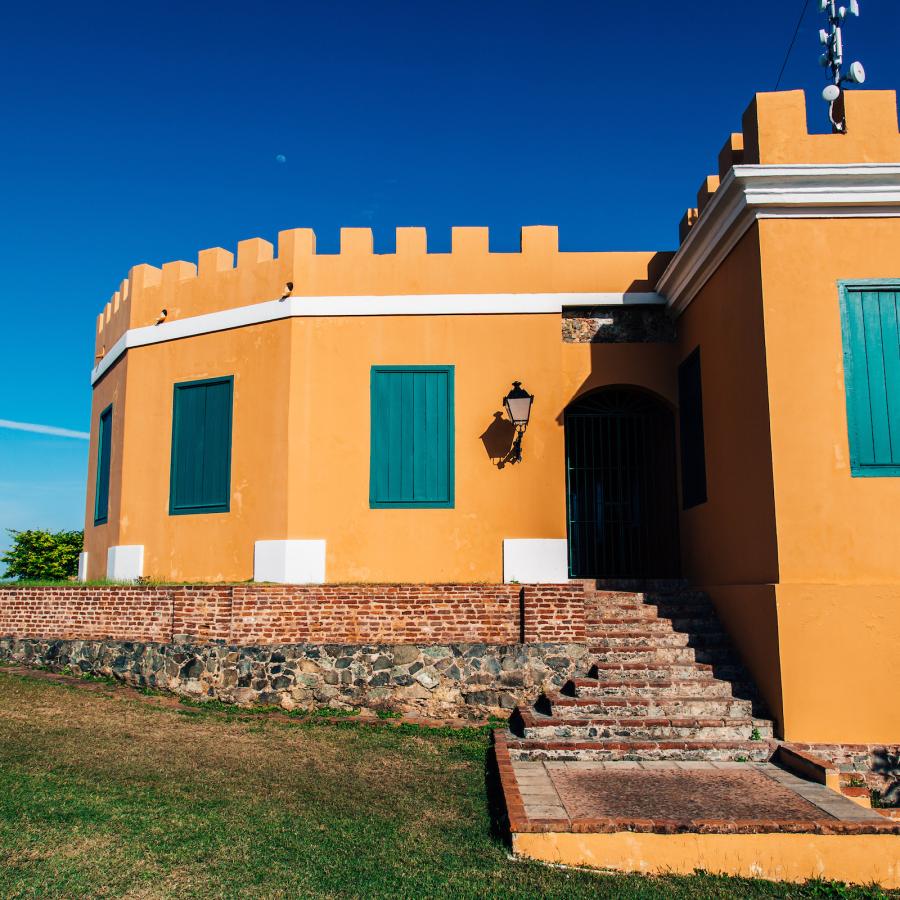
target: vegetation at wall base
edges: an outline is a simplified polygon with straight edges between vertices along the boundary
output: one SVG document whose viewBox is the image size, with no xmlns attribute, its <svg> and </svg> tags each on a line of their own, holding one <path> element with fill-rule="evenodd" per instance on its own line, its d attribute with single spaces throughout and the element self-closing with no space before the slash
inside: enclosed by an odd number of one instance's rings
<svg viewBox="0 0 900 900">
<path fill-rule="evenodd" d="M 256 716 L 239 719 L 191 708 L 149 703 L 118 686 L 85 686 L 0 671 L 0 894 L 3 898 L 132 896 L 173 897 L 326 897 L 708 898 L 870 898 L 890 896 L 882 891 L 822 882 L 793 885 L 715 876 L 659 877 L 597 873 L 512 860 L 499 833 L 488 729 L 429 729 L 413 727 L 361 727 L 351 718 L 335 724 L 318 719 L 296 721 Z"/>
<path fill-rule="evenodd" d="M 12 545 L 0 558 L 7 565 L 3 578 L 64 581 L 77 577 L 79 555 L 83 548 L 83 531 L 63 531 L 53 532 L 42 529 L 19 530 L 7 529 L 13 540 Z"/>
</svg>

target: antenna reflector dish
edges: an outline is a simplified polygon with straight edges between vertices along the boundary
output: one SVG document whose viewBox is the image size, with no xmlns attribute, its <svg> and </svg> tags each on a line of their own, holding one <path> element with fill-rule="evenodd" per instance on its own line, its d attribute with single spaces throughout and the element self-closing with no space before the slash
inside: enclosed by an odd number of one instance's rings
<svg viewBox="0 0 900 900">
<path fill-rule="evenodd" d="M 822 92 L 822 99 L 831 104 L 839 98 L 841 91 L 838 85 L 830 84 L 826 86 Z"/>
<path fill-rule="evenodd" d="M 865 81 L 865 71 L 861 62 L 857 61 L 850 64 L 847 79 L 849 81 L 858 84 L 863 84 Z"/>
</svg>

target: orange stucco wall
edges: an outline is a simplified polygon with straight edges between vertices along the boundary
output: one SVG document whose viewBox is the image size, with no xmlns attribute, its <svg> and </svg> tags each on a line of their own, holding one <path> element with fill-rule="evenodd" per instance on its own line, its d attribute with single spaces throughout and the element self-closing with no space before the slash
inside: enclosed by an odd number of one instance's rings
<svg viewBox="0 0 900 900">
<path fill-rule="evenodd" d="M 673 344 L 597 345 L 562 343 L 559 315 L 507 315 L 307 318 L 282 321 L 129 350 L 128 395 L 136 399 L 126 409 L 125 469 L 119 543 L 145 545 L 145 575 L 180 580 L 243 580 L 251 577 L 255 540 L 323 538 L 328 542 L 328 581 L 502 581 L 502 539 L 513 537 L 566 538 L 563 410 L 575 396 L 598 385 L 624 383 L 642 385 L 674 403 L 672 374 Z M 456 500 L 454 509 L 369 509 L 369 377 L 373 364 L 451 364 L 455 366 Z M 176 382 L 227 374 L 235 375 L 231 512 L 191 516 L 168 516 L 172 386 Z M 537 394 L 520 464 L 497 469 L 481 441 L 513 379 L 520 379 Z M 89 519 L 91 577 L 104 575 L 106 546 Z M 99 384 L 117 377 L 120 361 Z"/>
<path fill-rule="evenodd" d="M 763 289 L 780 581 L 776 592 L 784 692 L 785 736 L 799 740 L 829 742 L 852 733 L 857 742 L 891 741 L 900 731 L 900 715 L 891 685 L 896 674 L 900 634 L 900 522 L 894 512 L 900 507 L 900 478 L 853 478 L 850 472 L 838 280 L 900 278 L 900 220 L 875 218 L 844 220 L 771 220 L 761 223 Z"/>
</svg>

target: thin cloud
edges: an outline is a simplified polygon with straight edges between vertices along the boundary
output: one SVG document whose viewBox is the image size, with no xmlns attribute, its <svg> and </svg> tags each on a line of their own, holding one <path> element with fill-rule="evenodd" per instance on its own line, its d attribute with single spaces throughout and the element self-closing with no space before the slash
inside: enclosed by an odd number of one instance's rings
<svg viewBox="0 0 900 900">
<path fill-rule="evenodd" d="M 85 432 L 56 427 L 48 425 L 19 422 L 10 420 L 0 419 L 0 428 L 4 428 L 37 433 L 61 437 L 74 438 L 84 440 L 88 440 L 90 437 L 89 433 Z"/>
</svg>

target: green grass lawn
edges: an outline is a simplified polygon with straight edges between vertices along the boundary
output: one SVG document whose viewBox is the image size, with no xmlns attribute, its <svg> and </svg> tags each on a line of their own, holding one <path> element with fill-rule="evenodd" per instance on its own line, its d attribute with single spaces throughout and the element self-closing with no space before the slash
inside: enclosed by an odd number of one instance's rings
<svg viewBox="0 0 900 900">
<path fill-rule="evenodd" d="M 510 860 L 506 844 L 493 834 L 485 781 L 489 734 L 475 730 L 460 732 L 284 720 L 151 703 L 116 687 L 86 689 L 0 671 L 0 897 L 275 897 L 280 896 L 375 897 L 870 897 L 884 894 L 821 883 L 794 886 L 708 876 L 649 878 L 570 871 Z"/>
</svg>

